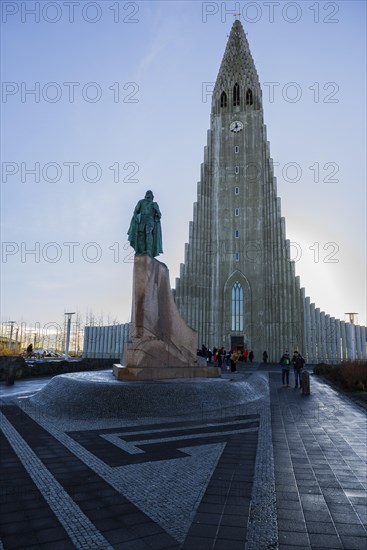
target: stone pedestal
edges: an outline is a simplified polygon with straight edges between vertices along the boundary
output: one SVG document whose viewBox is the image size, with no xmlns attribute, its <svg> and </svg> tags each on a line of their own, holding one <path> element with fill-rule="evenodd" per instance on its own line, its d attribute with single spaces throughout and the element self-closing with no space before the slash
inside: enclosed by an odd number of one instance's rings
<svg viewBox="0 0 367 550">
<path fill-rule="evenodd" d="M 134 381 L 141 381 L 190 378 L 216 378 L 221 376 L 221 369 L 217 367 L 198 366 L 190 367 L 127 367 L 115 364 L 113 367 L 113 373 L 117 380 Z"/>
<path fill-rule="evenodd" d="M 135 256 L 134 265 L 132 315 L 129 330 L 129 339 L 120 365 L 114 365 L 113 371 L 115 376 L 122 380 L 150 380 L 166 378 L 219 377 L 221 373 L 219 368 L 207 367 L 206 360 L 196 355 L 198 345 L 196 332 L 189 327 L 180 315 L 173 298 L 169 278 L 168 266 L 149 256 Z"/>
</svg>

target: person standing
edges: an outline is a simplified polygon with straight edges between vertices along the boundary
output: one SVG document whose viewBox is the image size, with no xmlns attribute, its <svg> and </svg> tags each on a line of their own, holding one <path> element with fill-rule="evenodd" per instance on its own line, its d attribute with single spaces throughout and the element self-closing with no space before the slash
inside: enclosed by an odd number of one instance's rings
<svg viewBox="0 0 367 550">
<path fill-rule="evenodd" d="M 236 366 L 240 356 L 240 352 L 239 351 L 235 351 L 231 356 L 230 358 L 231 366 L 231 372 L 235 372 L 237 371 Z"/>
<path fill-rule="evenodd" d="M 282 381 L 283 387 L 289 387 L 289 376 L 290 366 L 291 360 L 290 362 L 289 352 L 286 350 L 284 354 L 282 356 L 280 360 L 280 364 L 282 369 Z"/>
<path fill-rule="evenodd" d="M 298 381 L 299 383 L 299 387 L 302 388 L 302 372 L 303 366 L 305 362 L 303 358 L 299 353 L 297 350 L 295 350 L 292 358 L 292 362 L 294 370 L 295 382 L 295 388 L 298 388 Z"/>
<path fill-rule="evenodd" d="M 221 368 L 222 368 L 224 355 L 225 355 L 225 351 L 223 347 L 220 349 L 218 353 L 218 367 Z"/>
<path fill-rule="evenodd" d="M 263 361 L 266 365 L 268 357 L 267 351 L 264 351 L 263 354 Z"/>
<path fill-rule="evenodd" d="M 251 350 L 249 354 L 249 360 L 252 364 L 254 358 L 254 354 L 252 350 Z"/>
</svg>

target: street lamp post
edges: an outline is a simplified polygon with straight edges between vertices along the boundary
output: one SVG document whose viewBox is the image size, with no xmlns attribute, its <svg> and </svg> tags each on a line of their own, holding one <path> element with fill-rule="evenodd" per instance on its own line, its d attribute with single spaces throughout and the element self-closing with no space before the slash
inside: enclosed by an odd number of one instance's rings
<svg viewBox="0 0 367 550">
<path fill-rule="evenodd" d="M 11 327 L 10 329 L 10 333 L 8 345 L 8 348 L 10 351 L 12 342 L 13 329 L 15 322 L 16 321 L 9 321 L 10 327 Z"/>
<path fill-rule="evenodd" d="M 347 312 L 344 314 L 349 316 L 349 337 L 350 347 L 348 352 L 348 356 L 350 354 L 349 360 L 351 360 L 355 361 L 356 359 L 356 341 L 355 324 L 357 320 L 357 317 L 358 313 L 356 312 Z"/>
<path fill-rule="evenodd" d="M 65 355 L 65 360 L 68 361 L 69 359 L 69 354 L 68 356 L 69 350 L 70 339 L 71 325 L 71 318 L 74 313 L 75 315 L 75 312 L 68 312 L 64 314 L 67 316 L 67 332 L 66 336 Z"/>
</svg>

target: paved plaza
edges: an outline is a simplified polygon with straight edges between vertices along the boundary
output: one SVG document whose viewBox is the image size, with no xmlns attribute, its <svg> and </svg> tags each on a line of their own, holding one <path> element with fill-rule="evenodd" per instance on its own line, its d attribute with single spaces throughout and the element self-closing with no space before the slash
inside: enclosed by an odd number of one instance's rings
<svg viewBox="0 0 367 550">
<path fill-rule="evenodd" d="M 88 416 L 70 414 L 65 394 L 65 414 L 54 414 L 51 407 L 35 406 L 43 380 L 17 381 L 13 387 L 1 386 L 1 501 L 0 534 L 3 549 L 105 549 L 138 550 L 180 549 L 184 550 L 339 549 L 365 549 L 367 545 L 367 427 L 365 410 L 311 375 L 311 396 L 302 396 L 300 390 L 282 387 L 279 366 L 240 365 L 238 373 L 223 372 L 222 386 L 227 400 L 203 399 L 199 410 L 190 404 L 176 415 L 132 416 L 93 414 L 93 405 Z M 238 395 L 249 396 L 232 403 L 227 401 Z M 173 392 L 167 383 L 164 391 Z"/>
</svg>

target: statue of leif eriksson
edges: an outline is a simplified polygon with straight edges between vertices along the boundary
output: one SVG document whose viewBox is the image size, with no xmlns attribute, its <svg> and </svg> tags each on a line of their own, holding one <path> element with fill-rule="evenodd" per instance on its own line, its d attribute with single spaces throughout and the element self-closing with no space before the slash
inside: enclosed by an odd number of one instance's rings
<svg viewBox="0 0 367 550">
<path fill-rule="evenodd" d="M 145 195 L 144 199 L 139 200 L 135 208 L 128 232 L 128 239 L 130 244 L 135 251 L 135 255 L 147 255 L 154 258 L 163 252 L 162 245 L 162 234 L 160 221 L 161 213 L 157 203 L 153 202 L 154 196 L 152 191 L 148 190 Z"/>
</svg>

